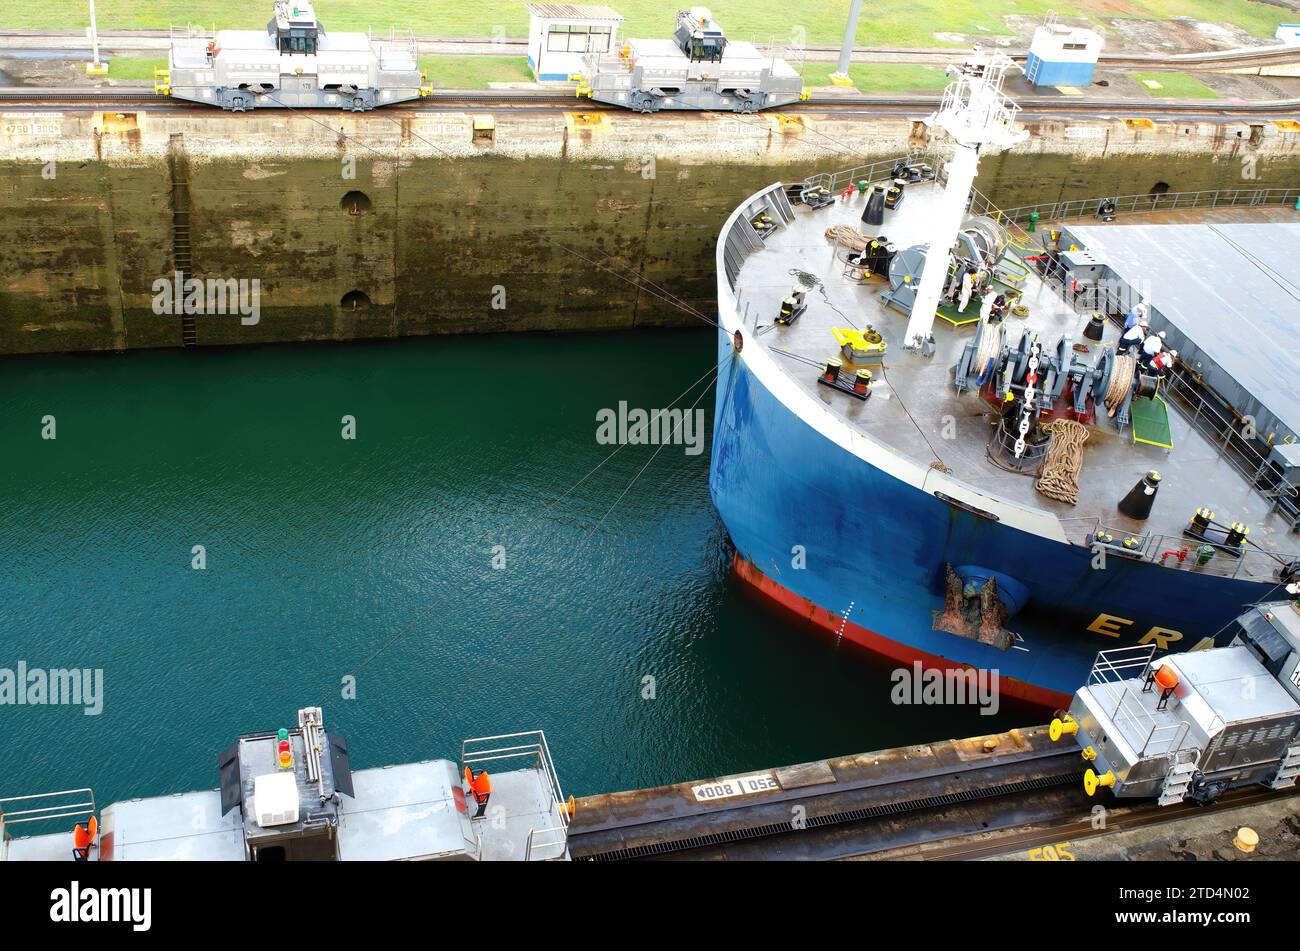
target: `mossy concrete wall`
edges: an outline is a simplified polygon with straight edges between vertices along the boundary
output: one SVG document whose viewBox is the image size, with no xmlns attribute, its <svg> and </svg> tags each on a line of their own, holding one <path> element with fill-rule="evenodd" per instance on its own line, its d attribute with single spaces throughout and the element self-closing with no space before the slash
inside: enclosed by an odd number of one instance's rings
<svg viewBox="0 0 1300 951">
<path fill-rule="evenodd" d="M 901 119 L 860 120 L 830 115 L 775 116 L 583 114 L 536 109 L 497 113 L 489 124 L 462 113 L 256 113 L 238 116 L 194 110 L 123 113 L 9 113 L 0 115 L 0 216 L 7 238 L 0 246 L 0 354 L 182 345 L 182 317 L 154 312 L 154 281 L 171 277 L 179 255 L 192 257 L 191 277 L 259 281 L 260 320 L 251 326 L 234 315 L 193 317 L 199 345 L 473 332 L 600 329 L 692 323 L 690 308 L 711 316 L 715 305 L 714 246 L 718 226 L 741 199 L 777 178 L 789 181 L 899 155 L 929 144 L 922 125 Z M 1030 144 L 983 162 L 978 187 L 1003 207 L 1099 194 L 1145 192 L 1162 182 L 1172 190 L 1293 185 L 1300 176 L 1300 136 L 1272 124 L 1128 124 L 1118 121 L 1092 123 L 1032 122 Z"/>
</svg>

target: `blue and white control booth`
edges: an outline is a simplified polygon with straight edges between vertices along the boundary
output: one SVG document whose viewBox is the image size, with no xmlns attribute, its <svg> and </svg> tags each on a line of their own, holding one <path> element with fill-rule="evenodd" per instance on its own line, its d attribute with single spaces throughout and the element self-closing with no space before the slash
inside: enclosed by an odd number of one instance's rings
<svg viewBox="0 0 1300 951">
<path fill-rule="evenodd" d="M 1279 24 L 1275 34 L 1275 39 L 1287 45 L 1300 45 L 1300 23 Z"/>
<path fill-rule="evenodd" d="M 1034 86 L 1086 86 L 1090 84 L 1104 43 L 1102 36 L 1092 29 L 1049 23 L 1036 28 L 1024 70 L 1026 79 Z"/>
<path fill-rule="evenodd" d="M 530 68 L 538 81 L 568 81 L 571 76 L 581 72 L 584 55 L 591 53 L 606 55 L 613 54 L 617 49 L 619 24 L 625 19 L 610 7 L 561 3 L 530 3 L 525 5 L 530 14 L 528 58 Z"/>
</svg>

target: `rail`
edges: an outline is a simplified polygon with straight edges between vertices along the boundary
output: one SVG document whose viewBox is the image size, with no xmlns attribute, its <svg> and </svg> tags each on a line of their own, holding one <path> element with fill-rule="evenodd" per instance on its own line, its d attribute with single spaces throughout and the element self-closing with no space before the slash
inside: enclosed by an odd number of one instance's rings
<svg viewBox="0 0 1300 951">
<path fill-rule="evenodd" d="M 568 813 L 563 792 L 544 733 L 538 730 L 462 740 L 460 763 L 462 771 L 467 767 L 482 766 L 491 763 L 508 765 L 510 769 L 532 768 L 542 772 L 551 796 L 551 814 L 558 816 L 558 824 L 530 829 L 525 848 L 525 861 L 563 857 L 567 849 Z M 535 851 L 551 850 L 553 854 L 534 855 Z"/>
<path fill-rule="evenodd" d="M 1251 483 L 1252 487 L 1270 503 L 1270 513 L 1282 513 L 1294 522 L 1300 514 L 1300 490 L 1284 477 L 1282 468 L 1258 449 L 1256 441 L 1245 438 L 1237 421 L 1219 410 L 1179 367 L 1166 378 L 1162 386 L 1180 412 L 1198 432 L 1215 446 L 1223 458 Z"/>
<path fill-rule="evenodd" d="M 1153 533 L 1137 533 L 1104 524 L 1101 519 L 1093 516 L 1067 516 L 1060 519 L 1067 538 L 1072 543 L 1122 558 L 1146 561 L 1160 566 L 1229 578 L 1267 579 L 1276 577 L 1277 569 L 1295 560 L 1296 554 L 1271 550 L 1249 544 L 1239 555 L 1230 553 L 1225 546 L 1184 536 Z M 1203 563 L 1197 557 L 1198 549 L 1206 545 L 1213 549 L 1213 555 Z M 1098 540 L 1102 534 L 1112 536 L 1117 542 L 1108 543 Z M 1136 546 L 1125 548 L 1122 543 L 1126 539 L 1136 540 Z"/>
<path fill-rule="evenodd" d="M 1156 755 L 1177 751 L 1188 732 L 1189 724 L 1181 719 L 1172 724 L 1161 725 L 1132 686 L 1134 681 L 1145 684 L 1153 661 L 1156 645 L 1151 644 L 1112 649 L 1098 653 L 1086 684 L 1098 699 L 1106 698 L 1113 703 L 1109 716 L 1124 738 L 1139 756 Z"/>
<path fill-rule="evenodd" d="M 834 194 L 861 181 L 872 183 L 879 181 L 886 176 L 892 178 L 893 169 L 900 163 L 911 164 L 928 161 L 933 167 L 935 163 L 930 153 L 916 152 L 900 157 L 882 160 L 831 173 L 817 173 L 804 180 L 804 185 L 823 187 Z"/>
<path fill-rule="evenodd" d="M 972 198 L 972 211 L 1017 224 L 1058 221 L 1094 216 L 1103 201 L 1114 201 L 1116 214 L 1139 213 L 1207 208 L 1289 204 L 1294 206 L 1300 199 L 1300 187 L 1286 188 L 1244 188 L 1155 193 L 1119 196 L 1112 195 L 1020 206 L 1008 209 L 998 209 L 984 196 L 974 191 Z"/>
<path fill-rule="evenodd" d="M 96 806 L 93 791 L 88 787 L 5 798 L 0 798 L 0 858 L 4 858 L 7 844 L 13 836 L 12 827 L 69 818 L 81 823 L 96 814 Z"/>
</svg>

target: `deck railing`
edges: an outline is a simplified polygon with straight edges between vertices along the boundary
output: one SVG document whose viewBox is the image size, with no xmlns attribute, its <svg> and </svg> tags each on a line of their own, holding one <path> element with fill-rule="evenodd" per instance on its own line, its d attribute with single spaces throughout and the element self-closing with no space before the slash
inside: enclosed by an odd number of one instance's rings
<svg viewBox="0 0 1300 951">
<path fill-rule="evenodd" d="M 4 798 L 0 798 L 0 859 L 6 858 L 8 841 L 15 836 L 13 827 L 47 823 L 56 820 L 70 820 L 75 823 L 87 822 L 97 811 L 93 792 L 89 787 L 60 791 Z M 73 836 L 68 836 L 70 851 Z M 68 829 L 68 823 L 64 821 L 63 829 Z M 37 828 L 38 832 L 50 830 Z"/>
<path fill-rule="evenodd" d="M 462 742 L 461 768 L 482 767 L 489 763 L 502 764 L 509 770 L 533 768 L 542 772 L 551 795 L 551 814 L 558 816 L 558 824 L 531 829 L 525 847 L 525 860 L 562 858 L 567 850 L 568 811 L 562 789 L 543 730 L 468 739 Z"/>
<path fill-rule="evenodd" d="M 1284 477 L 1282 468 L 1261 452 L 1256 441 L 1245 438 L 1237 420 L 1212 402 L 1180 368 L 1166 378 L 1162 388 L 1189 423 L 1219 450 L 1220 455 L 1248 481 L 1257 492 L 1270 502 L 1270 513 L 1278 513 L 1294 522 L 1300 514 L 1300 489 Z"/>
<path fill-rule="evenodd" d="M 1176 723 L 1161 725 L 1143 702 L 1134 684 L 1144 684 L 1151 668 L 1156 646 L 1151 644 L 1100 651 L 1087 680 L 1088 686 L 1099 700 L 1109 701 L 1112 706 L 1107 712 L 1120 733 L 1139 757 L 1149 753 L 1155 755 L 1178 750 L 1191 725 L 1180 718 Z"/>
<path fill-rule="evenodd" d="M 1238 554 L 1232 554 L 1224 546 L 1182 535 L 1133 532 L 1107 525 L 1095 516 L 1067 516 L 1060 519 L 1067 538 L 1072 543 L 1121 559 L 1143 560 L 1166 567 L 1231 578 L 1245 577 L 1253 580 L 1273 578 L 1279 569 L 1295 559 L 1296 554 L 1274 551 L 1249 544 Z M 1204 564 L 1198 563 L 1197 550 L 1208 543 L 1215 552 Z M 1097 540 L 1100 533 L 1106 533 L 1115 539 L 1115 543 L 1103 544 Z M 1123 540 L 1135 539 L 1135 547 L 1123 548 Z"/>
<path fill-rule="evenodd" d="M 760 213 L 767 213 L 781 228 L 793 220 L 794 212 L 781 183 L 770 186 L 751 198 L 735 217 L 722 239 L 722 262 L 729 287 L 734 291 L 739 273 L 749 255 L 763 247 L 764 241 L 752 224 L 753 217 Z"/>
<path fill-rule="evenodd" d="M 862 181 L 873 183 L 892 177 L 893 170 L 899 163 L 910 164 L 925 162 L 938 169 L 935 159 L 930 153 L 916 152 L 899 157 L 882 160 L 831 173 L 817 173 L 804 180 L 805 185 L 825 188 L 832 193 L 839 192 Z"/>
<path fill-rule="evenodd" d="M 1286 188 L 1251 188 L 1221 189 L 1118 196 L 1113 195 L 1027 205 L 1006 209 L 998 209 L 986 198 L 976 192 L 972 201 L 972 213 L 986 214 L 1017 224 L 1039 221 L 1045 223 L 1094 216 L 1104 201 L 1114 201 L 1116 214 L 1139 213 L 1206 208 L 1295 204 L 1300 200 L 1300 187 Z"/>
</svg>

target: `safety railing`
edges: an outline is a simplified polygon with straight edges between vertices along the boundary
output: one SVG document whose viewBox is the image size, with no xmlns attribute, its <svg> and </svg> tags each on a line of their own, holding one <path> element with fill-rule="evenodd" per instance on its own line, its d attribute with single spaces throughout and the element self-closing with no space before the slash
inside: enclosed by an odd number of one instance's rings
<svg viewBox="0 0 1300 951">
<path fill-rule="evenodd" d="M 535 769 L 542 773 L 551 796 L 550 813 L 557 817 L 557 824 L 531 829 L 525 844 L 525 860 L 559 858 L 563 856 L 567 848 L 568 809 L 543 730 L 515 733 L 463 740 L 461 750 L 461 769 L 478 767 L 485 768 L 488 763 L 504 766 L 506 770 Z"/>
<path fill-rule="evenodd" d="M 966 209 L 971 215 L 988 217 L 997 221 L 1006 228 L 1010 236 L 1013 247 L 1022 253 L 1035 250 L 1033 238 L 1025 231 L 1009 213 L 1001 209 L 976 188 L 972 188 Z"/>
<path fill-rule="evenodd" d="M 861 181 L 874 183 L 886 178 L 892 178 L 893 169 L 901 163 L 910 164 L 925 162 L 937 168 L 934 159 L 928 153 L 916 152 L 899 157 L 882 160 L 831 173 L 817 173 L 804 180 L 805 185 L 822 187 L 833 193 L 839 192 Z"/>
<path fill-rule="evenodd" d="M 540 860 L 561 858 L 567 849 L 567 825 L 561 824 L 540 829 L 534 828 L 530 832 L 526 843 L 524 861 Z"/>
<path fill-rule="evenodd" d="M 1071 542 L 1114 557 L 1146 561 L 1165 567 L 1224 577 L 1258 580 L 1275 578 L 1279 569 L 1295 560 L 1297 554 L 1269 550 L 1249 543 L 1239 554 L 1230 553 L 1224 546 L 1186 536 L 1155 533 L 1136 533 L 1104 524 L 1099 518 L 1091 516 L 1068 516 L 1060 519 L 1067 538 Z M 1208 545 L 1212 551 L 1205 557 L 1201 556 L 1200 549 Z M 1115 542 L 1107 543 L 1098 540 L 1103 535 L 1112 537 Z M 1135 547 L 1124 547 L 1126 538 L 1136 541 Z"/>
<path fill-rule="evenodd" d="M 1177 369 L 1161 385 L 1180 412 L 1199 433 L 1216 447 L 1220 455 L 1270 503 L 1270 512 L 1279 512 L 1294 521 L 1300 513 L 1300 490 L 1283 476 L 1283 469 L 1257 448 L 1258 443 L 1243 436 L 1241 424 L 1232 415 L 1216 405 L 1181 370 Z"/>
<path fill-rule="evenodd" d="M 1115 214 L 1140 213 L 1207 208 L 1290 204 L 1294 206 L 1300 199 L 1300 187 L 1285 188 L 1252 188 L 1218 189 L 1118 196 L 1110 195 L 1020 206 L 1000 210 L 1000 215 L 1008 221 L 1023 225 L 1032 221 L 1053 222 L 1095 215 L 1103 202 L 1114 202 Z M 990 209 L 995 207 L 983 196 L 979 196 L 979 203 Z M 986 209 L 975 213 L 987 214 Z"/>
<path fill-rule="evenodd" d="M 5 845 L 14 835 L 13 827 L 70 819 L 77 823 L 88 820 L 97 812 L 93 792 L 89 787 L 60 791 L 4 798 L 0 798 L 0 856 L 4 855 Z M 37 832 L 50 830 L 37 828 Z"/>
<path fill-rule="evenodd" d="M 370 37 L 379 58 L 381 68 L 392 69 L 404 68 L 406 58 L 413 64 L 418 61 L 418 45 L 412 30 L 408 29 L 399 30 L 390 26 L 388 36 L 376 42 L 374 36 Z"/>
<path fill-rule="evenodd" d="M 1110 705 L 1106 712 L 1121 735 L 1139 756 L 1160 754 L 1178 750 L 1191 725 L 1180 718 L 1171 723 L 1160 723 L 1133 685 L 1145 685 L 1157 645 L 1149 644 L 1102 651 L 1098 654 L 1086 683 L 1098 700 Z"/>
</svg>

